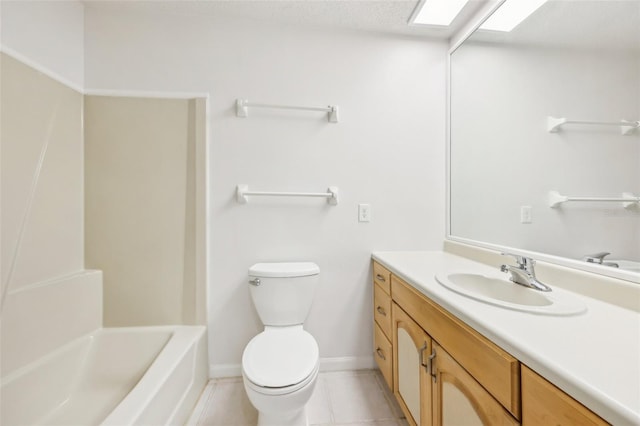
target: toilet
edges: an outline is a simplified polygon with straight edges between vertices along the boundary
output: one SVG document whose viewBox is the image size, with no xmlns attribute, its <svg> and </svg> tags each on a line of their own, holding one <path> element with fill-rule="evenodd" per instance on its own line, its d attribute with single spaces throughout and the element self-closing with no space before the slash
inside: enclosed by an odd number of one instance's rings
<svg viewBox="0 0 640 426">
<path fill-rule="evenodd" d="M 252 301 L 264 326 L 264 331 L 253 338 L 245 347 L 242 358 L 242 374 L 245 389 L 249 399 L 258 412 L 258 426 L 308 426 L 306 406 L 314 390 L 319 368 L 319 349 L 314 337 L 303 329 L 303 324 L 309 312 L 318 280 L 320 269 L 314 262 L 290 262 L 288 263 L 258 263 L 249 268 L 249 284 Z"/>
</svg>

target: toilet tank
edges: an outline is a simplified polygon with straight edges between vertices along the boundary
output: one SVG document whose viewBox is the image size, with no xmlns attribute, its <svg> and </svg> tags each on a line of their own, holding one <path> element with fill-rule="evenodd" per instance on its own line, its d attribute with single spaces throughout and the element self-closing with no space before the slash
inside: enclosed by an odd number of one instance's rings
<svg viewBox="0 0 640 426">
<path fill-rule="evenodd" d="M 255 264 L 249 268 L 250 293 L 255 307 L 262 321 L 265 326 L 283 326 L 303 324 L 310 310 L 319 276 L 320 269 L 315 263 L 307 262 L 287 262 L 285 263 L 261 263 Z"/>
</svg>

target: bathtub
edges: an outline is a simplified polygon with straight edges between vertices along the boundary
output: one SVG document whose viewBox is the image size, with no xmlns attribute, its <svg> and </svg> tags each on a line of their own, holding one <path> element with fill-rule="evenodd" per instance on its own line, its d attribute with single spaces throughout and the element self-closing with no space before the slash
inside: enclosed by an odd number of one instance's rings
<svg viewBox="0 0 640 426">
<path fill-rule="evenodd" d="M 135 425 L 184 424 L 208 380 L 205 326 L 164 326 L 158 327 L 102 328 L 71 342 L 40 359 L 5 376 L 0 386 L 0 422 L 3 426 L 14 425 Z"/>
</svg>

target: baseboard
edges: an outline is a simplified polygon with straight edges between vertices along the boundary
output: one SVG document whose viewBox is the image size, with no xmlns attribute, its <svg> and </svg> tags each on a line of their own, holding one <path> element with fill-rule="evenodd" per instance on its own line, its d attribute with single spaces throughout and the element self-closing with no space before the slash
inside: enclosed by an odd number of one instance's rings
<svg viewBox="0 0 640 426">
<path fill-rule="evenodd" d="M 373 356 L 365 356 L 361 357 L 340 357 L 320 358 L 320 371 L 323 372 L 335 371 L 373 369 L 376 365 Z M 209 378 L 216 378 L 237 377 L 241 376 L 241 364 L 211 364 L 209 370 Z"/>
<path fill-rule="evenodd" d="M 212 379 L 216 378 L 237 377 L 241 376 L 241 364 L 210 364 L 209 371 L 209 377 Z"/>
<path fill-rule="evenodd" d="M 349 370 L 355 370 L 372 369 L 376 367 L 375 361 L 373 356 L 365 356 L 361 357 L 343 357 L 321 358 L 320 361 L 320 372 Z"/>
</svg>

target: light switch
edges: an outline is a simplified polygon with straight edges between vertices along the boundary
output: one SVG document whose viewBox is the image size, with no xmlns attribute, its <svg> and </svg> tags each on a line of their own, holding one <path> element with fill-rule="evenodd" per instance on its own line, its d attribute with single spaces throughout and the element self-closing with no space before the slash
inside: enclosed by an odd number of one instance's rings
<svg viewBox="0 0 640 426">
<path fill-rule="evenodd" d="M 359 222 L 370 222 L 371 220 L 371 208 L 370 204 L 359 204 L 358 207 L 358 218 Z"/>
<path fill-rule="evenodd" d="M 521 206 L 520 211 L 520 220 L 522 224 L 528 224 L 532 223 L 532 207 L 530 206 Z"/>
</svg>

